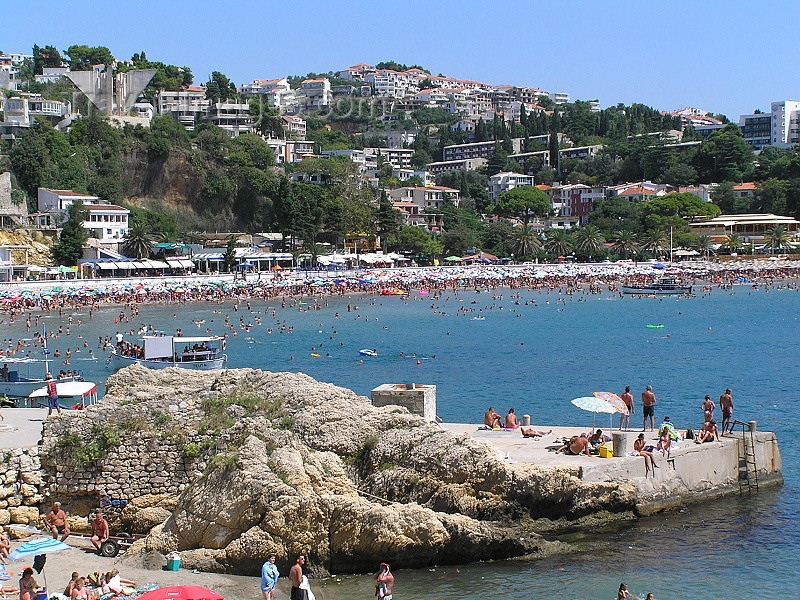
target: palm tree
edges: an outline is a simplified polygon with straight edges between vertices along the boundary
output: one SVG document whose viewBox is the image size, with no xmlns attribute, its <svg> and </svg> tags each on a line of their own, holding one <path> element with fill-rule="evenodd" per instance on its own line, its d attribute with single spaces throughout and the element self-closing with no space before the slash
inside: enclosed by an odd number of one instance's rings
<svg viewBox="0 0 800 600">
<path fill-rule="evenodd" d="M 694 249 L 702 254 L 706 258 L 708 257 L 711 246 L 711 240 L 709 236 L 703 235 L 699 235 L 693 245 Z"/>
<path fill-rule="evenodd" d="M 571 236 L 563 229 L 554 229 L 549 232 L 544 246 L 547 251 L 558 256 L 565 256 L 571 253 L 574 248 L 574 242 Z"/>
<path fill-rule="evenodd" d="M 575 234 L 575 249 L 582 254 L 588 256 L 590 263 L 593 256 L 599 255 L 603 250 L 605 242 L 605 238 L 597 227 L 593 225 L 588 225 L 577 230 Z"/>
<path fill-rule="evenodd" d="M 742 238 L 739 234 L 732 233 L 727 236 L 724 246 L 731 252 L 736 252 L 740 250 L 744 247 L 744 243 Z"/>
<path fill-rule="evenodd" d="M 658 258 L 661 254 L 662 256 L 668 248 L 668 240 L 666 234 L 660 230 L 654 229 L 647 232 L 642 240 L 641 247 L 646 250 L 652 253 L 654 258 Z"/>
<path fill-rule="evenodd" d="M 771 249 L 779 251 L 783 249 L 791 248 L 791 236 L 783 225 L 776 224 L 766 231 L 765 240 Z"/>
<path fill-rule="evenodd" d="M 534 231 L 532 227 L 528 225 L 521 228 L 517 233 L 515 237 L 514 251 L 517 257 L 524 258 L 531 258 L 542 249 L 542 241 L 538 234 Z"/>
<path fill-rule="evenodd" d="M 154 246 L 154 236 L 150 233 L 145 224 L 138 222 L 133 222 L 130 225 L 124 237 L 123 248 L 123 252 L 127 255 L 140 259 L 149 256 Z"/>
<path fill-rule="evenodd" d="M 615 233 L 613 238 L 614 248 L 623 258 L 627 258 L 630 256 L 635 256 L 638 251 L 639 247 L 636 236 L 630 230 L 622 230 Z"/>
</svg>

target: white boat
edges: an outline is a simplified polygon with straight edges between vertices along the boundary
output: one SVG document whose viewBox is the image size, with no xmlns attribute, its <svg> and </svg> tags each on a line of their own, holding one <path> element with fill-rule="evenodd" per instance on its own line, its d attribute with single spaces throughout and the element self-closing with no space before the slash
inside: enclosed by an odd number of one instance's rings
<svg viewBox="0 0 800 600">
<path fill-rule="evenodd" d="M 29 357 L 0 357 L 0 364 L 3 370 L 8 369 L 7 376 L 0 377 L 0 395 L 10 398 L 26 398 L 33 392 L 46 383 L 45 375 L 50 369 L 49 351 L 46 347 L 40 350 L 45 359 L 37 359 Z M 80 381 L 84 378 L 79 375 L 63 377 L 58 381 Z"/>
<path fill-rule="evenodd" d="M 56 382 L 56 386 L 59 406 L 63 409 L 72 410 L 80 410 L 97 402 L 97 388 L 94 383 L 85 381 L 65 381 L 61 380 Z M 31 393 L 28 397 L 28 407 L 32 408 L 37 406 L 48 407 L 48 387 L 44 386 Z M 17 407 L 26 407 L 19 403 Z"/>
<path fill-rule="evenodd" d="M 142 336 L 140 345 L 136 346 L 123 344 L 117 346 L 112 350 L 110 359 L 118 369 L 135 363 L 153 369 L 161 369 L 169 367 L 177 367 L 198 370 L 218 370 L 224 368 L 227 361 L 227 356 L 224 352 L 226 343 L 225 338 L 217 336 Z"/>
<path fill-rule="evenodd" d="M 373 357 L 378 356 L 378 354 L 376 349 L 370 349 L 367 348 L 359 350 L 360 355 Z"/>
<path fill-rule="evenodd" d="M 622 285 L 621 290 L 623 294 L 636 295 L 669 295 L 692 294 L 692 285 L 680 285 L 675 278 L 664 277 L 653 283 L 644 285 Z"/>
</svg>

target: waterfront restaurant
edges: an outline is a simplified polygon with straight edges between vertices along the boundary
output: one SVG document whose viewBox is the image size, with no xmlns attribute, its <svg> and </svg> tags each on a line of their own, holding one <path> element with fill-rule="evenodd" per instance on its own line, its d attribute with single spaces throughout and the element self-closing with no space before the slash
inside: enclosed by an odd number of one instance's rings
<svg viewBox="0 0 800 600">
<path fill-rule="evenodd" d="M 800 231 L 800 221 L 791 217 L 767 214 L 751 214 L 721 215 L 712 219 L 690 223 L 691 232 L 696 235 L 704 235 L 709 237 L 712 243 L 719 244 L 725 243 L 729 235 L 736 234 L 740 236 L 745 243 L 759 244 L 764 242 L 766 233 L 776 225 L 781 225 L 793 237 L 797 236 Z"/>
</svg>

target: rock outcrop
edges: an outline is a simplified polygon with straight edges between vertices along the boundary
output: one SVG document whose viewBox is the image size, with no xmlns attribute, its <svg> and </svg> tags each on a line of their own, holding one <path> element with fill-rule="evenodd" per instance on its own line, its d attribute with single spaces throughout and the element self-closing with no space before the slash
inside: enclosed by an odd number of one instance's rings
<svg viewBox="0 0 800 600">
<path fill-rule="evenodd" d="M 201 373 L 170 369 L 154 372 L 134 365 L 110 377 L 104 401 L 82 412 L 47 420 L 40 457 L 51 492 L 78 498 L 88 495 L 126 495 L 130 500 L 119 516 L 131 529 L 145 530 L 158 523 L 131 551 L 181 551 L 183 565 L 201 570 L 253 573 L 271 552 L 287 558 L 304 552 L 317 572 L 369 572 L 380 559 L 404 568 L 551 553 L 562 547 L 535 534 L 542 521 L 573 524 L 587 515 L 630 515 L 635 505 L 634 487 L 627 483 L 585 483 L 574 469 L 505 464 L 490 445 L 446 431 L 397 406 L 377 408 L 351 391 L 314 380 L 302 374 L 272 373 L 248 369 Z M 99 440 L 95 447 L 74 440 Z"/>
</svg>

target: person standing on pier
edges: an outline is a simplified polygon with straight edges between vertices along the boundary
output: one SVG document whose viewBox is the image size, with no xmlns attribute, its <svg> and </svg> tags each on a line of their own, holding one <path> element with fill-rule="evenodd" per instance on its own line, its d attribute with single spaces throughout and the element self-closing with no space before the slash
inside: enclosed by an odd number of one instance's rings
<svg viewBox="0 0 800 600">
<path fill-rule="evenodd" d="M 650 430 L 654 432 L 654 406 L 656 402 L 656 398 L 652 390 L 652 386 L 647 384 L 646 389 L 642 394 L 643 416 L 643 431 L 646 431 L 647 419 L 650 418 Z"/>
<path fill-rule="evenodd" d="M 713 414 L 716 407 L 715 403 L 711 399 L 710 395 L 706 395 L 702 404 L 701 403 L 701 408 L 704 414 L 704 422 L 708 422 L 712 420 L 714 415 Z"/>
<path fill-rule="evenodd" d="M 634 412 L 634 400 L 633 396 L 630 392 L 630 386 L 625 386 L 625 392 L 620 397 L 623 401 L 628 409 L 628 414 L 620 413 L 620 430 L 628 429 L 630 421 L 630 417 Z"/>
<path fill-rule="evenodd" d="M 733 410 L 732 391 L 729 387 L 720 397 L 719 402 L 722 409 L 722 430 L 723 436 L 728 431 L 732 430 L 731 421 Z"/>
</svg>

